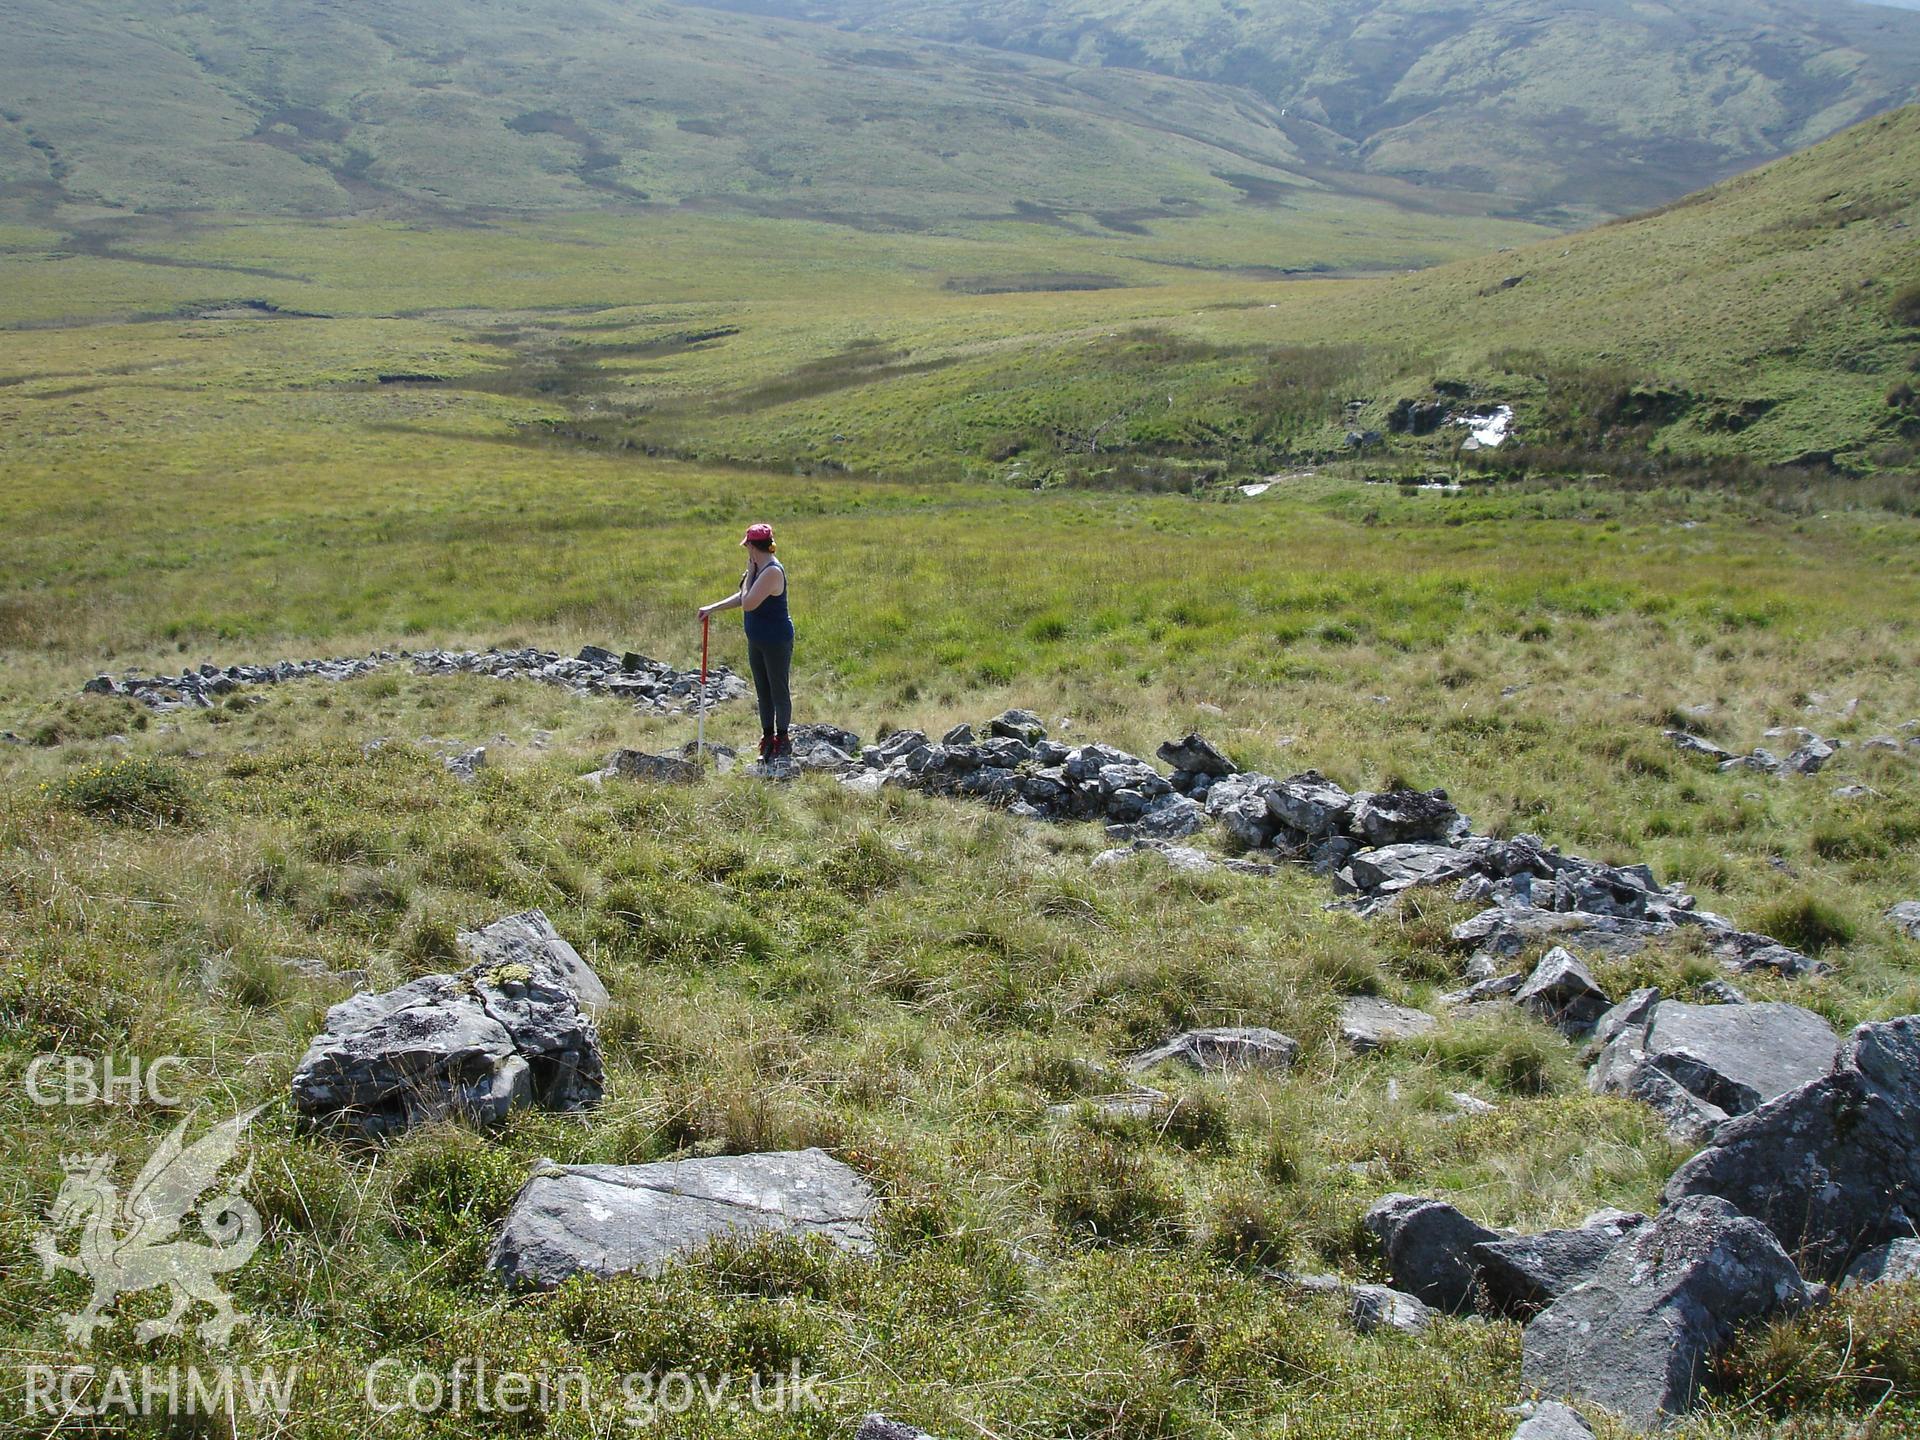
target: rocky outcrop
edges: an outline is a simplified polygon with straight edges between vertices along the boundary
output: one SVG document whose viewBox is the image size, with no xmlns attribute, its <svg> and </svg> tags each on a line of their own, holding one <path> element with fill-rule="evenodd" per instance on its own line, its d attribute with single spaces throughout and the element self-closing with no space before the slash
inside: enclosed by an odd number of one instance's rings
<svg viewBox="0 0 1920 1440">
<path fill-rule="evenodd" d="M 526 679 L 559 686 L 579 695 L 606 695 L 627 701 L 637 709 L 660 714 L 680 713 L 698 706 L 699 672 L 680 671 L 644 656 L 589 645 L 573 657 L 533 648 L 478 651 L 375 651 L 363 657 L 280 661 L 269 665 L 237 664 L 221 667 L 207 664 L 173 675 L 100 675 L 83 687 L 83 693 L 126 696 L 156 711 L 211 707 L 218 698 L 242 688 L 311 679 L 330 681 L 351 680 L 389 666 L 408 664 L 419 675 L 473 674 L 503 679 Z M 723 665 L 709 671 L 706 698 L 709 707 L 745 694 L 747 682 Z"/>
<path fill-rule="evenodd" d="M 1362 1225 L 1382 1248 L 1394 1286 L 1435 1309 L 1452 1312 L 1468 1310 L 1473 1302 L 1476 1275 L 1473 1254 L 1475 1246 L 1501 1238 L 1498 1233 L 1474 1222 L 1452 1205 L 1434 1199 L 1394 1193 L 1382 1198 L 1363 1216 Z"/>
<path fill-rule="evenodd" d="M 1143 1072 L 1165 1063 L 1179 1063 L 1201 1072 L 1222 1072 L 1253 1069 L 1279 1071 L 1289 1068 L 1300 1050 L 1297 1042 L 1285 1034 L 1265 1027 L 1217 1027 L 1187 1031 L 1131 1057 L 1126 1063 L 1130 1072 Z"/>
<path fill-rule="evenodd" d="M 1838 1281 L 1861 1252 L 1914 1234 L 1920 1217 L 1920 1015 L 1856 1027 L 1824 1075 L 1770 1099 L 1751 1112 L 1720 1125 L 1708 1146 L 1677 1169 L 1664 1192 L 1669 1201 L 1718 1196 L 1769 1227 L 1816 1279 Z M 1738 1013 L 1759 1007 L 1726 1007 Z"/>
<path fill-rule="evenodd" d="M 1822 1017 L 1800 1007 L 1777 1003 L 1702 1006 L 1656 999 L 1642 1005 L 1637 1019 L 1616 1020 L 1611 1012 L 1603 1020 L 1608 1033 L 1588 1077 L 1594 1091 L 1639 1097 L 1663 1113 L 1677 1139 L 1697 1144 L 1732 1116 L 1742 1115 L 1828 1071 L 1839 1041 Z"/>
<path fill-rule="evenodd" d="M 579 1274 L 603 1279 L 624 1274 L 656 1276 L 671 1264 L 721 1237 L 781 1233 L 819 1236 L 842 1248 L 865 1252 L 873 1247 L 871 1223 L 879 1205 L 872 1190 L 852 1169 L 820 1149 L 631 1165 L 542 1166 L 521 1187 L 490 1253 L 489 1266 L 511 1287 L 550 1289 Z"/>
<path fill-rule="evenodd" d="M 1470 1258 L 1477 1272 L 1480 1294 L 1490 1308 L 1511 1318 L 1525 1319 L 1587 1280 L 1626 1235 L 1647 1221 L 1643 1214 L 1605 1210 L 1589 1218 L 1579 1227 L 1483 1241 L 1471 1247 Z"/>
<path fill-rule="evenodd" d="M 1143 857 L 1156 859 L 1175 872 L 1195 875 L 1215 872 L 1221 868 L 1217 862 L 1197 848 L 1176 845 L 1160 840 L 1135 839 L 1130 846 L 1104 851 L 1094 856 L 1090 862 L 1090 869 L 1112 869 Z"/>
<path fill-rule="evenodd" d="M 530 912 L 461 938 L 484 957 L 461 975 L 427 975 L 385 993 L 360 993 L 328 1010 L 323 1032 L 314 1038 L 295 1070 L 290 1087 L 295 1111 L 309 1121 L 354 1129 L 369 1136 L 386 1136 L 429 1121 L 453 1117 L 481 1124 L 499 1124 L 516 1105 L 571 1112 L 597 1103 L 605 1088 L 597 1034 L 579 998 L 566 980 L 571 964 L 544 941 L 545 916 Z M 591 989 L 604 999 L 605 990 L 575 953 L 570 963 L 592 979 Z"/>
<path fill-rule="evenodd" d="M 1740 1324 L 1806 1306 L 1812 1297 L 1792 1261 L 1768 1229 L 1717 1198 L 1691 1195 L 1670 1206 L 1616 1245 L 1587 1281 L 1561 1296 L 1533 1319 L 1523 1331 L 1522 1383 L 1535 1394 L 1593 1400 L 1644 1429 L 1693 1408 L 1706 1365 Z"/>
</svg>

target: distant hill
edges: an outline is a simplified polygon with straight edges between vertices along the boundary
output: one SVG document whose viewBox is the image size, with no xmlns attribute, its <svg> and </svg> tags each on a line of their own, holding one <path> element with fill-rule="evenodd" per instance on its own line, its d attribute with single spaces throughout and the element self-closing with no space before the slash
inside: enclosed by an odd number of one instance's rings
<svg viewBox="0 0 1920 1440">
<path fill-rule="evenodd" d="M 928 37 L 1091 65 L 1137 69 L 1235 86 L 1284 112 L 1278 121 L 1302 154 L 1322 165 L 1495 195 L 1537 218 L 1564 219 L 1639 209 L 1823 138 L 1849 124 L 1920 97 L 1920 16 L 1838 0 L 1504 0 L 1483 5 L 1434 0 L 773 0 L 743 0 L 731 8 L 802 16 L 870 35 Z"/>
<path fill-rule="evenodd" d="M 377 212 L 444 220 L 496 213 L 672 206 L 825 219 L 881 230 L 1019 221 L 1125 235 L 1155 221 L 1276 202 L 1300 189 L 1342 188 L 1342 177 L 1312 179 L 1272 106 L 1237 87 L 904 38 L 850 35 L 829 27 L 671 4 L 589 0 L 385 0 L 376 7 L 318 5 L 309 0 L 212 0 L 186 7 L 156 0 L 13 0 L 0 66 L 0 181 L 15 200 L 153 212 L 242 211 L 314 216 Z M 1469 196 L 1449 208 L 1480 214 L 1487 202 Z"/>
<path fill-rule="evenodd" d="M 1733 459 L 1867 471 L 1912 468 L 1920 452 L 1920 107 L 1908 107 L 1642 216 L 1389 279 L 1260 286 L 1202 309 L 1169 301 L 1150 322 L 1129 328 L 1032 330 L 982 356 L 968 339 L 921 341 L 912 362 L 776 405 L 730 395 L 643 432 L 690 452 L 773 464 L 821 457 L 877 474 L 960 461 L 985 474 L 1104 473 L 1145 482 L 1351 456 L 1450 458 L 1466 432 L 1454 427 L 1396 434 L 1395 413 L 1410 402 L 1444 413 L 1511 403 L 1519 413 L 1518 440 L 1491 459 L 1537 464 L 1551 473 Z M 1378 447 L 1351 449 L 1349 433 L 1381 432 Z M 1131 293 L 1145 312 L 1154 290 L 1116 293 L 1115 314 Z"/>
<path fill-rule="evenodd" d="M 1920 94 L 1920 14 L 1809 0 L 1518 0 L 1479 6 L 1448 0 L 990 0 L 792 0 L 712 6 L 594 0 L 387 0 L 375 8 L 282 0 L 12 0 L 0 66 L 0 194 L 18 206 L 330 215 L 381 212 L 426 218 L 661 205 L 823 218 L 870 228 L 908 229 L 1021 221 L 1122 235 L 1164 220 L 1284 204 L 1302 190 L 1383 197 L 1403 207 L 1574 223 L 1659 202 Z"/>
</svg>

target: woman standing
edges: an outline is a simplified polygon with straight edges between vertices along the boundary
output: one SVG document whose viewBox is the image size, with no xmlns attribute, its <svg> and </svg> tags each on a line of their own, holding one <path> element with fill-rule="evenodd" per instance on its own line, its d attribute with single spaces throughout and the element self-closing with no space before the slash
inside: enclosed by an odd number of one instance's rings
<svg viewBox="0 0 1920 1440">
<path fill-rule="evenodd" d="M 750 669 L 753 677 L 763 733 L 759 753 L 763 762 L 790 754 L 789 730 L 791 715 L 789 680 L 794 636 L 787 600 L 787 579 L 780 561 L 776 557 L 772 527 L 762 522 L 748 526 L 741 544 L 748 550 L 749 564 L 734 595 L 698 610 L 703 620 L 714 612 L 738 606 L 743 610 Z"/>
</svg>

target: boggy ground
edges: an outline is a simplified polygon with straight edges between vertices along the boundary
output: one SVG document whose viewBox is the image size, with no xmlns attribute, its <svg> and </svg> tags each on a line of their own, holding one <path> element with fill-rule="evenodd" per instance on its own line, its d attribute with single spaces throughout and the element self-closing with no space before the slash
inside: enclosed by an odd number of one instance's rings
<svg viewBox="0 0 1920 1440">
<path fill-rule="evenodd" d="M 1354 1222 L 1387 1190 L 1439 1193 L 1490 1225 L 1570 1223 L 1601 1204 L 1647 1209 L 1682 1154 L 1648 1110 L 1587 1092 L 1574 1047 L 1529 1017 L 1465 1024 L 1363 1059 L 1333 1041 L 1338 997 L 1371 991 L 1420 1004 L 1456 982 L 1441 897 L 1378 923 L 1327 913 L 1321 879 L 1088 870 L 1098 829 L 1028 825 L 970 804 L 726 778 L 684 789 L 580 782 L 614 745 L 668 749 L 692 727 L 533 684 L 403 674 L 267 688 L 166 717 L 75 692 L 97 670 L 349 653 L 379 645 L 611 644 L 687 664 L 693 604 L 726 591 L 740 521 L 772 515 L 794 574 L 800 718 L 934 730 L 1026 703 L 1064 734 L 1141 751 L 1193 726 L 1271 774 L 1314 766 L 1349 786 L 1445 785 L 1483 833 L 1528 830 L 1598 859 L 1644 860 L 1738 922 L 1817 949 L 1831 976 L 1742 987 L 1811 1006 L 1841 1025 L 1920 1009 L 1920 954 L 1880 913 L 1920 892 L 1914 760 L 1852 748 L 1817 778 L 1715 773 L 1661 740 L 1676 716 L 1738 751 L 1781 723 L 1856 742 L 1920 717 L 1914 522 L 1868 512 L 1789 518 L 1742 501 L 1573 487 L 1439 495 L 1316 479 L 1236 502 L 799 480 L 437 440 L 402 484 L 368 439 L 348 432 L 265 491 L 245 463 L 54 489 L 11 480 L 0 724 L 22 741 L 0 746 L 0 1045 L 5 1068 L 2 1327 L 15 1365 L 70 1357 L 57 1317 L 82 1298 L 77 1278 L 42 1279 L 30 1245 L 71 1151 L 117 1153 L 122 1184 L 178 1118 L 154 1106 L 39 1110 L 17 1082 L 35 1053 L 189 1056 L 202 1121 L 283 1097 L 294 1060 L 353 970 L 378 987 L 454 964 L 454 930 L 537 904 L 607 978 L 608 1102 L 584 1118 L 521 1114 L 494 1135 L 436 1126 L 377 1150 L 297 1133 L 280 1102 L 254 1122 L 252 1193 L 266 1220 L 265 1258 L 229 1278 L 251 1326 L 236 1355 L 298 1361 L 297 1434 L 607 1434 L 607 1416 L 368 1415 L 361 1375 L 378 1358 L 442 1372 L 463 1356 L 504 1368 L 821 1373 L 823 1411 L 690 1416 L 683 1433 L 834 1436 L 875 1406 L 954 1436 L 1506 1436 L 1518 1381 L 1518 1330 L 1449 1320 L 1424 1339 L 1354 1336 L 1332 1302 L 1289 1296 L 1260 1276 L 1276 1265 L 1374 1272 Z M 535 1157 L 621 1162 L 816 1144 L 846 1158 L 886 1195 L 878 1254 L 855 1260 L 773 1247 L 711 1257 L 666 1278 L 507 1300 L 482 1265 L 496 1221 Z M 1690 1433 L 1843 1435 L 1920 1418 L 1914 1297 L 1896 1291 L 1746 1338 Z M 1167 1126 L 1048 1115 L 1048 1105 L 1113 1089 L 1117 1060 L 1185 1024 L 1268 1023 L 1304 1043 L 1292 1075 L 1187 1081 Z M 125 1300 L 96 1363 L 212 1360 L 199 1341 L 134 1344 L 152 1296 Z M 1600 970 L 1612 992 L 1652 980 L 1683 996 L 1718 971 L 1676 949 Z M 490 746 L 477 780 L 456 781 L 428 740 Z M 750 745 L 751 712 L 736 704 L 711 719 L 717 739 Z M 1461 1117 L 1447 1091 L 1494 1101 L 1493 1114 Z"/>
</svg>

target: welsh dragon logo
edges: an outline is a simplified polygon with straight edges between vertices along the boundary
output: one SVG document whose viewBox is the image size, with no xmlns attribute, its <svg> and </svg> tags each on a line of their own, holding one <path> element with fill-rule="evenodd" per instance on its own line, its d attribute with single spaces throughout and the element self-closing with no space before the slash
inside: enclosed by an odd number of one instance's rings
<svg viewBox="0 0 1920 1440">
<path fill-rule="evenodd" d="M 63 1156 L 66 1176 L 34 1246 L 48 1278 L 61 1269 L 83 1274 L 93 1282 L 93 1294 L 82 1312 L 66 1316 L 65 1329 L 72 1341 L 88 1343 L 119 1295 L 165 1286 L 171 1290 L 171 1307 L 164 1316 L 139 1323 L 134 1333 L 143 1342 L 183 1333 L 183 1315 L 196 1300 L 212 1307 L 215 1313 L 197 1326 L 199 1336 L 222 1343 L 251 1316 L 236 1311 L 214 1277 L 245 1265 L 259 1246 L 263 1227 L 257 1210 L 239 1194 L 251 1175 L 251 1165 L 212 1199 L 200 1202 L 238 1152 L 242 1132 L 263 1106 L 220 1123 L 190 1146 L 184 1146 L 185 1120 L 163 1141 L 139 1173 L 124 1200 L 110 1174 L 114 1157 L 106 1155 Z M 77 1225 L 82 1228 L 75 1256 L 60 1254 L 55 1236 Z M 191 1212 L 211 1245 L 177 1238 Z"/>
</svg>

